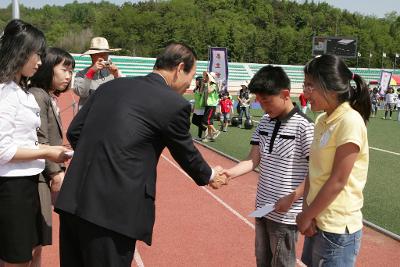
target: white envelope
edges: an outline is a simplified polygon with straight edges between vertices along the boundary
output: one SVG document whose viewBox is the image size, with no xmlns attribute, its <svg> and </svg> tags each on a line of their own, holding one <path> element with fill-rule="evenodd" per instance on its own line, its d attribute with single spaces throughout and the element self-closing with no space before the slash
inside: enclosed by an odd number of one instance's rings
<svg viewBox="0 0 400 267">
<path fill-rule="evenodd" d="M 274 205 L 276 204 L 266 204 L 266 205 L 262 207 L 257 209 L 248 215 L 250 217 L 263 217 L 267 214 L 274 210 Z"/>
</svg>

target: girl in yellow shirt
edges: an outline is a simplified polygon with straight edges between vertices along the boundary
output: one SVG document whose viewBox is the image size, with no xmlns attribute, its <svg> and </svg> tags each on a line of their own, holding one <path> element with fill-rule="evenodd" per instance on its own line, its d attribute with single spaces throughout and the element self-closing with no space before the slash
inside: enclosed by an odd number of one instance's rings
<svg viewBox="0 0 400 267">
<path fill-rule="evenodd" d="M 324 55 L 311 60 L 305 67 L 304 94 L 310 102 L 312 111 L 326 111 L 316 119 L 314 134 L 314 138 L 310 151 L 309 174 L 306 181 L 303 210 L 296 218 L 299 231 L 306 235 L 302 257 L 302 261 L 308 266 L 354 266 L 361 242 L 362 217 L 361 210 L 363 203 L 363 196 L 362 192 L 366 182 L 369 156 L 366 122 L 368 121 L 371 109 L 368 87 L 364 80 L 357 74 L 353 74 L 340 57 L 329 55 Z M 351 86 L 353 81 L 356 86 Z"/>
</svg>

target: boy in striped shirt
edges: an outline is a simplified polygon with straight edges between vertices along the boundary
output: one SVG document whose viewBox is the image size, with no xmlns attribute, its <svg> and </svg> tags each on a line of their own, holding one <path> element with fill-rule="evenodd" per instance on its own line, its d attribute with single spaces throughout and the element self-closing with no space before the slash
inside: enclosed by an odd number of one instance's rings
<svg viewBox="0 0 400 267">
<path fill-rule="evenodd" d="M 267 204 L 274 204 L 274 210 L 261 218 L 256 218 L 256 240 L 255 244 L 257 266 L 296 266 L 295 246 L 298 234 L 295 220 L 297 215 L 302 210 L 302 199 L 304 187 L 304 180 L 308 172 L 308 162 L 309 152 L 313 137 L 314 124 L 292 101 L 290 97 L 290 80 L 282 68 L 269 65 L 260 69 L 255 75 L 249 85 L 250 92 L 254 94 L 266 113 L 261 120 L 250 142 L 252 146 L 248 158 L 232 168 L 222 172 L 229 179 L 245 174 L 259 166 L 260 174 L 256 198 L 256 207 L 260 208 Z"/>
</svg>

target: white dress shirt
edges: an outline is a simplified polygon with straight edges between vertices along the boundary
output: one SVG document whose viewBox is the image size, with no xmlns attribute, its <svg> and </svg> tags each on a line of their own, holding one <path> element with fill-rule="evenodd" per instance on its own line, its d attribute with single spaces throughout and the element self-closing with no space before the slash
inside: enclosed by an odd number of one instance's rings
<svg viewBox="0 0 400 267">
<path fill-rule="evenodd" d="M 40 127 L 40 109 L 33 95 L 24 91 L 15 82 L 11 82 L 6 84 L 0 84 L 0 176 L 5 177 L 27 176 L 36 175 L 43 171 L 45 162 L 43 159 L 17 162 L 10 162 L 16 153 L 17 148 L 39 149 L 39 145 L 37 135 L 37 128 Z"/>
</svg>

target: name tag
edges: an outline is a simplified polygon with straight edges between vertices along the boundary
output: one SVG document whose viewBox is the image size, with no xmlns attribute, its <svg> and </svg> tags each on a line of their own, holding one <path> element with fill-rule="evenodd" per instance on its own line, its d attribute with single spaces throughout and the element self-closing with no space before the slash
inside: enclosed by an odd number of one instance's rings
<svg viewBox="0 0 400 267">
<path fill-rule="evenodd" d="M 330 128 L 325 131 L 320 140 L 320 147 L 321 147 L 325 146 L 328 142 L 335 128 L 335 125 L 332 125 Z"/>
<path fill-rule="evenodd" d="M 320 140 L 320 147 L 322 147 L 326 145 L 329 140 L 329 139 L 331 135 L 329 131 L 326 131 L 322 136 Z"/>
</svg>

